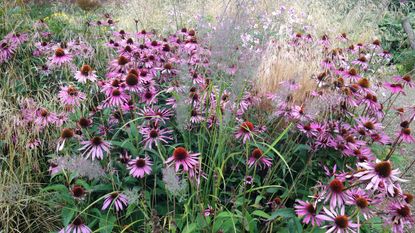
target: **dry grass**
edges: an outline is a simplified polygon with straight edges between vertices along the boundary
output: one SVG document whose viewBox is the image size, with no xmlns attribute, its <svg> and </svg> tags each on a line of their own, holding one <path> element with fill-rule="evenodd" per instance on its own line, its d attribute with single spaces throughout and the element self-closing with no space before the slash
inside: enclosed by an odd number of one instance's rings
<svg viewBox="0 0 415 233">
<path fill-rule="evenodd" d="M 273 45 L 269 46 L 263 57 L 257 73 L 257 78 L 254 79 L 258 93 L 265 94 L 271 92 L 277 92 L 280 87 L 280 83 L 284 81 L 294 81 L 300 85 L 300 87 L 293 96 L 295 100 L 303 99 L 306 93 L 316 88 L 315 87 L 315 82 L 311 79 L 320 69 L 320 63 L 322 55 L 319 49 L 312 49 L 314 48 L 305 49 L 301 47 L 295 47 L 283 45 L 277 46 Z"/>
</svg>

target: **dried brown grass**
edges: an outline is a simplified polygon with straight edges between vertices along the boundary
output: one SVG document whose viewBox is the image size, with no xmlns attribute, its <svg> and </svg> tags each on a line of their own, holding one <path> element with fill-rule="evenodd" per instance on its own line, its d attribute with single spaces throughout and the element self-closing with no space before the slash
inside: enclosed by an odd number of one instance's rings
<svg viewBox="0 0 415 233">
<path fill-rule="evenodd" d="M 300 85 L 300 88 L 293 94 L 294 100 L 299 100 L 304 98 L 306 94 L 315 89 L 315 82 L 310 79 L 319 72 L 322 55 L 319 49 L 308 48 L 308 49 L 301 47 L 292 47 L 286 44 L 278 46 L 272 43 L 266 50 L 258 69 L 258 71 L 255 79 L 255 88 L 259 94 L 274 93 L 279 91 L 280 83 L 286 81 L 294 81 Z"/>
</svg>

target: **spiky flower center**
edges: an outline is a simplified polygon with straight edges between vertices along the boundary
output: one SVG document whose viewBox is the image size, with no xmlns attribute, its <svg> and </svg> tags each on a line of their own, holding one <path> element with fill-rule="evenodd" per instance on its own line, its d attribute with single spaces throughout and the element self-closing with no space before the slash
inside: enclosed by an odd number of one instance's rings
<svg viewBox="0 0 415 233">
<path fill-rule="evenodd" d="M 410 82 L 411 80 L 411 76 L 407 75 L 406 75 L 401 78 L 407 82 Z"/>
<path fill-rule="evenodd" d="M 367 61 L 366 57 L 365 56 L 361 56 L 357 59 L 361 62 L 366 63 Z"/>
<path fill-rule="evenodd" d="M 90 124 L 90 120 L 86 118 L 82 117 L 83 118 L 80 118 L 78 122 L 81 127 L 84 128 L 88 127 Z"/>
<path fill-rule="evenodd" d="M 398 214 L 403 217 L 407 217 L 411 215 L 411 211 L 408 205 L 403 205 L 405 206 L 400 207 L 397 211 Z"/>
<path fill-rule="evenodd" d="M 367 207 L 368 207 L 369 204 L 366 198 L 362 197 L 358 197 L 357 199 L 356 197 L 356 204 L 359 208 L 363 209 Z"/>
<path fill-rule="evenodd" d="M 411 129 L 409 128 L 404 128 L 403 130 L 402 128 L 402 133 L 406 135 L 411 135 Z"/>
<path fill-rule="evenodd" d="M 65 139 L 70 138 L 74 136 L 74 134 L 73 130 L 69 128 L 64 128 L 66 129 L 63 129 L 61 133 L 61 137 Z"/>
<path fill-rule="evenodd" d="M 93 144 L 93 145 L 98 146 L 102 144 L 103 142 L 102 138 L 98 136 L 95 137 L 91 139 L 93 140 L 91 140 Z"/>
<path fill-rule="evenodd" d="M 368 88 L 370 87 L 370 83 L 368 79 L 366 78 L 362 78 L 358 81 L 358 85 L 363 88 Z"/>
<path fill-rule="evenodd" d="M 86 64 L 85 64 L 81 67 L 81 71 L 82 75 L 86 76 L 90 75 L 89 74 L 92 70 L 91 66 L 90 66 Z"/>
<path fill-rule="evenodd" d="M 152 99 L 153 95 L 150 91 L 147 91 L 144 96 L 145 96 L 146 99 Z"/>
<path fill-rule="evenodd" d="M 83 187 L 78 185 L 74 185 L 76 186 L 73 186 L 72 191 L 73 196 L 77 198 L 81 198 L 85 193 L 85 191 Z"/>
<path fill-rule="evenodd" d="M 111 198 L 114 199 L 118 197 L 120 195 L 118 194 L 120 193 L 116 192 L 111 194 Z"/>
<path fill-rule="evenodd" d="M 310 203 L 306 206 L 306 208 L 307 212 L 311 214 L 315 214 L 316 212 L 316 210 L 314 206 Z"/>
<path fill-rule="evenodd" d="M 122 66 L 127 64 L 129 61 L 129 59 L 123 56 L 120 56 L 118 59 L 118 64 Z"/>
<path fill-rule="evenodd" d="M 386 178 L 390 176 L 392 172 L 392 167 L 390 162 L 386 161 L 381 161 L 375 165 L 375 172 L 380 176 L 384 178 Z"/>
<path fill-rule="evenodd" d="M 404 193 L 404 200 L 409 204 L 413 201 L 414 197 L 415 196 L 409 193 Z"/>
<path fill-rule="evenodd" d="M 173 67 L 171 63 L 167 63 L 165 64 L 164 65 L 164 69 L 169 70 L 171 70 Z"/>
<path fill-rule="evenodd" d="M 252 156 L 256 159 L 258 159 L 262 157 L 263 153 L 259 148 L 257 148 L 253 150 L 251 156 Z"/>
<path fill-rule="evenodd" d="M 366 122 L 363 124 L 365 128 L 370 129 L 368 130 L 373 130 L 375 127 L 374 123 L 370 121 Z"/>
<path fill-rule="evenodd" d="M 137 75 L 136 75 L 132 73 L 131 73 L 126 77 L 126 81 L 127 85 L 132 86 L 133 86 L 137 85 L 139 80 L 138 79 Z"/>
<path fill-rule="evenodd" d="M 335 223 L 338 228 L 345 229 L 347 228 L 349 224 L 348 217 L 345 215 L 340 215 L 335 218 Z"/>
<path fill-rule="evenodd" d="M 159 135 L 157 130 L 155 129 L 154 129 L 150 131 L 150 137 L 153 138 L 157 138 Z"/>
<path fill-rule="evenodd" d="M 135 165 L 136 163 L 136 167 L 141 168 L 145 167 L 146 165 L 146 161 L 144 159 L 140 158 L 137 159 Z"/>
<path fill-rule="evenodd" d="M 61 48 L 57 48 L 55 51 L 55 56 L 57 57 L 61 57 L 65 56 L 65 51 Z"/>
<path fill-rule="evenodd" d="M 78 217 L 71 223 L 75 226 L 79 226 L 83 225 L 83 222 L 81 218 Z"/>
<path fill-rule="evenodd" d="M 343 183 L 339 180 L 335 178 L 329 185 L 330 188 L 332 192 L 337 193 L 342 193 L 344 189 L 344 187 Z"/>
<path fill-rule="evenodd" d="M 46 117 L 49 116 L 49 112 L 45 109 L 41 109 L 40 114 L 42 117 Z"/>
<path fill-rule="evenodd" d="M 189 155 L 186 149 L 182 147 L 178 147 L 174 150 L 173 155 L 174 159 L 177 161 L 181 161 L 185 160 L 188 156 Z"/>
<path fill-rule="evenodd" d="M 121 95 L 121 91 L 118 89 L 114 89 L 112 92 L 112 96 L 113 96 L 117 97 Z"/>
<path fill-rule="evenodd" d="M 254 127 L 253 123 L 249 122 L 250 121 L 246 121 L 242 123 L 240 127 L 240 128 L 244 133 L 248 133 L 253 131 L 254 129 Z"/>
<path fill-rule="evenodd" d="M 67 91 L 68 95 L 72 96 L 76 96 L 78 95 L 78 91 L 75 87 L 71 86 L 69 87 L 68 87 Z"/>
</svg>

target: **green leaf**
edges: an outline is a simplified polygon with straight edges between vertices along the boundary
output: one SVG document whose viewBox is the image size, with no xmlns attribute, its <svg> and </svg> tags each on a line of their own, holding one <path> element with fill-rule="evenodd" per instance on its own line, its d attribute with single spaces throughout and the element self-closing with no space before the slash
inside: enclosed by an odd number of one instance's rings
<svg viewBox="0 0 415 233">
<path fill-rule="evenodd" d="M 287 218 L 296 217 L 295 212 L 294 213 L 293 209 L 287 208 L 282 208 L 284 209 L 279 209 L 272 213 L 270 218 L 267 220 L 273 220 L 278 217 L 282 217 Z"/>
<path fill-rule="evenodd" d="M 195 223 L 193 223 L 189 225 L 185 225 L 187 226 L 183 229 L 182 233 L 191 233 L 196 232 L 197 226 L 197 224 Z"/>
<path fill-rule="evenodd" d="M 256 210 L 252 212 L 252 215 L 258 216 L 266 219 L 272 218 L 270 217 L 272 216 L 268 214 L 261 210 Z"/>
<path fill-rule="evenodd" d="M 111 233 L 114 226 L 115 220 L 116 222 L 116 217 L 113 215 L 112 215 L 107 218 L 101 218 L 99 223 L 100 231 L 98 232 L 103 233 Z"/>
<path fill-rule="evenodd" d="M 62 211 L 61 212 L 62 222 L 63 226 L 67 226 L 71 221 L 72 220 L 75 213 L 75 210 L 71 209 L 72 208 L 63 207 Z"/>
<path fill-rule="evenodd" d="M 46 192 L 47 191 L 57 191 L 61 193 L 66 193 L 68 192 L 68 188 L 65 185 L 61 184 L 56 184 L 54 185 L 48 186 L 42 189 L 42 191 Z"/>
</svg>

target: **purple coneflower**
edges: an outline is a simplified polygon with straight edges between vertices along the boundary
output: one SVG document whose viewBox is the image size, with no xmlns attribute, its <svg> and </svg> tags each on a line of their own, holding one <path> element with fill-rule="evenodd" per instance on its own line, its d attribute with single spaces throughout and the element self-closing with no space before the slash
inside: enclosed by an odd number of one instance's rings
<svg viewBox="0 0 415 233">
<path fill-rule="evenodd" d="M 169 166 L 173 164 L 174 162 L 175 166 L 175 171 L 177 172 L 181 166 L 183 167 L 183 171 L 187 172 L 193 170 L 199 163 L 198 156 L 201 154 L 197 153 L 191 153 L 187 151 L 184 147 L 176 147 L 173 152 L 172 156 L 166 160 L 166 162 Z"/>
<path fill-rule="evenodd" d="M 143 142 L 145 147 L 151 149 L 153 145 L 157 146 L 160 142 L 167 143 L 167 140 L 172 140 L 172 137 L 168 136 L 173 131 L 166 129 L 161 129 L 157 127 L 143 127 L 140 131 L 143 136 Z"/>
<path fill-rule="evenodd" d="M 400 94 L 405 94 L 404 90 L 403 85 L 399 83 L 394 83 L 386 82 L 385 81 L 384 86 L 391 91 L 391 93 L 395 94 L 402 93 Z"/>
<path fill-rule="evenodd" d="M 50 61 L 52 65 L 60 66 L 60 65 L 68 63 L 72 61 L 72 55 L 68 54 L 63 48 L 57 48 L 54 53 L 53 57 L 50 58 Z"/>
<path fill-rule="evenodd" d="M 346 204 L 356 206 L 360 212 L 364 217 L 366 220 L 372 217 L 374 215 L 373 214 L 369 207 L 372 202 L 372 201 L 369 197 L 369 196 L 363 189 L 359 188 L 355 188 L 347 191 L 349 197 L 347 201 L 346 200 Z"/>
<path fill-rule="evenodd" d="M 239 127 L 235 135 L 235 136 L 237 139 L 242 138 L 244 144 L 245 143 L 252 138 L 255 131 L 254 124 L 249 121 L 244 121 Z"/>
<path fill-rule="evenodd" d="M 72 223 L 65 227 L 60 230 L 59 233 L 90 233 L 92 232 L 90 228 L 84 224 L 83 220 L 79 217 L 77 217 Z"/>
<path fill-rule="evenodd" d="M 265 167 L 270 167 L 272 164 L 272 160 L 263 155 L 263 151 L 258 148 L 255 148 L 248 159 L 248 163 L 249 167 L 251 167 L 256 164 L 260 164 L 259 165 L 261 168 L 263 164 L 264 166 Z"/>
<path fill-rule="evenodd" d="M 411 129 L 409 128 L 402 128 L 401 131 L 397 132 L 396 135 L 398 137 L 400 137 L 403 142 L 408 143 L 415 143 L 415 139 L 411 134 Z"/>
<path fill-rule="evenodd" d="M 352 228 L 357 228 L 360 226 L 357 224 L 353 223 L 350 219 L 350 217 L 345 214 L 345 209 L 341 207 L 340 213 L 337 212 L 333 210 L 329 210 L 325 207 L 323 208 L 326 215 L 322 214 L 317 215 L 317 218 L 326 221 L 332 222 L 332 224 L 324 226 L 323 228 L 327 228 L 327 233 L 346 233 L 353 232 L 351 233 L 357 232 Z"/>
<path fill-rule="evenodd" d="M 86 95 L 83 93 L 77 90 L 75 87 L 71 86 L 64 86 L 66 87 L 61 87 L 61 89 L 58 95 L 59 98 L 62 103 L 66 105 L 77 106 L 79 106 L 80 102 L 86 98 Z"/>
<path fill-rule="evenodd" d="M 76 80 L 81 83 L 86 83 L 87 81 L 88 80 L 92 82 L 95 82 L 97 79 L 97 77 L 94 70 L 93 70 L 90 65 L 84 64 L 79 71 L 76 72 L 75 77 Z"/>
<path fill-rule="evenodd" d="M 86 155 L 86 158 L 92 157 L 92 161 L 96 158 L 99 160 L 103 159 L 104 152 L 110 153 L 110 143 L 106 141 L 104 141 L 102 137 L 96 136 L 95 138 L 94 136 L 91 140 L 80 142 L 84 146 L 79 149 L 79 150 L 84 151 L 82 155 Z"/>
<path fill-rule="evenodd" d="M 307 201 L 307 202 L 299 200 L 296 201 L 299 203 L 294 206 L 295 210 L 295 213 L 300 217 L 304 217 L 303 222 L 303 223 L 308 224 L 312 223 L 311 224 L 312 226 L 316 226 L 314 225 L 320 226 L 322 222 L 322 220 L 318 218 L 317 217 L 317 210 L 316 206 Z"/>
<path fill-rule="evenodd" d="M 114 205 L 117 212 L 123 210 L 125 206 L 126 208 L 128 205 L 128 201 L 127 197 L 123 194 L 119 192 L 112 192 L 114 193 L 107 194 L 105 197 L 105 199 L 101 210 L 104 210 L 111 206 L 109 205 Z"/>
<path fill-rule="evenodd" d="M 130 175 L 136 178 L 143 178 L 147 173 L 147 175 L 151 174 L 152 169 L 151 167 L 153 164 L 149 157 L 147 156 L 143 157 L 145 158 L 140 158 L 138 157 L 128 162 L 128 168 L 130 171 Z"/>
<path fill-rule="evenodd" d="M 406 181 L 398 177 L 399 173 L 400 175 L 399 169 L 392 170 L 392 164 L 388 161 L 384 161 L 376 160 L 376 162 L 370 162 L 358 163 L 358 166 L 366 170 L 359 172 L 354 175 L 356 177 L 360 180 L 364 182 L 369 182 L 366 189 L 370 189 L 377 190 L 382 186 L 390 195 L 394 195 L 395 188 L 399 189 L 395 182 L 403 182 Z"/>
<path fill-rule="evenodd" d="M 411 76 L 407 75 L 403 75 L 405 76 L 397 76 L 393 77 L 393 80 L 396 82 L 401 83 L 405 86 L 407 86 L 411 88 L 415 87 L 415 83 L 412 80 Z"/>
<path fill-rule="evenodd" d="M 78 185 L 74 185 L 71 189 L 71 194 L 74 198 L 78 200 L 82 200 L 84 199 L 86 195 L 86 191 L 82 186 Z"/>
<path fill-rule="evenodd" d="M 326 202 L 330 200 L 330 208 L 333 209 L 337 206 L 343 206 L 347 198 L 347 195 L 345 191 L 345 188 L 342 181 L 337 178 L 334 178 L 326 188 L 327 194 L 325 201 Z"/>
<path fill-rule="evenodd" d="M 103 106 L 106 107 L 121 106 L 129 100 L 130 96 L 125 93 L 125 92 L 118 88 L 114 89 L 113 89 L 110 95 L 104 102 Z"/>
<path fill-rule="evenodd" d="M 35 118 L 35 123 L 41 127 L 45 127 L 49 125 L 49 124 L 53 124 L 57 120 L 56 115 L 55 113 L 51 112 L 44 108 L 42 108 L 38 110 L 36 116 L 37 114 L 36 120 Z"/>
<path fill-rule="evenodd" d="M 389 217 L 386 222 L 392 225 L 392 232 L 397 233 L 403 233 L 404 231 L 404 225 L 408 225 L 412 228 L 415 222 L 413 217 L 411 213 L 411 208 L 409 205 L 403 204 L 399 202 L 391 202 L 388 207 L 388 211 Z"/>
</svg>

